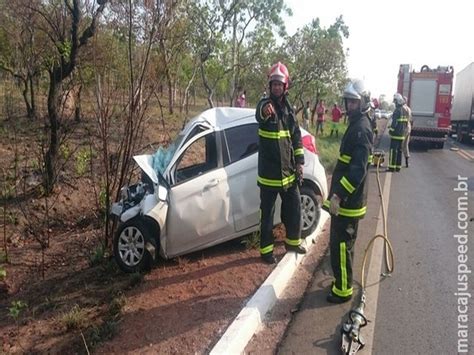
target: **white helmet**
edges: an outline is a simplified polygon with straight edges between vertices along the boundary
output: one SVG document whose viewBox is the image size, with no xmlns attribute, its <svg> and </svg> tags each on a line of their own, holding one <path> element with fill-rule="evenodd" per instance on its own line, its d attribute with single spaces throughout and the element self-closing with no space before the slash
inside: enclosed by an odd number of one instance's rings
<svg viewBox="0 0 474 355">
<path fill-rule="evenodd" d="M 400 93 L 395 93 L 393 97 L 393 101 L 396 105 L 401 106 L 405 104 L 405 101 L 403 97 Z"/>
<path fill-rule="evenodd" d="M 371 108 L 370 92 L 366 89 L 363 80 L 355 79 L 349 83 L 346 87 L 343 93 L 343 99 L 354 99 L 360 101 L 360 112 L 363 114 L 367 113 Z"/>
</svg>

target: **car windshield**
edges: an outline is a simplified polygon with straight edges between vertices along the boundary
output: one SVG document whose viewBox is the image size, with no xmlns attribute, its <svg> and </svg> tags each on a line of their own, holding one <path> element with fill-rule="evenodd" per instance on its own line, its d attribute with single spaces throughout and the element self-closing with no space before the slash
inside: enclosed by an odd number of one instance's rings
<svg viewBox="0 0 474 355">
<path fill-rule="evenodd" d="M 152 165 L 154 170 L 163 174 L 168 166 L 174 154 L 184 138 L 184 134 L 179 134 L 173 142 L 166 147 L 160 146 L 154 155 L 153 153 Z"/>
</svg>

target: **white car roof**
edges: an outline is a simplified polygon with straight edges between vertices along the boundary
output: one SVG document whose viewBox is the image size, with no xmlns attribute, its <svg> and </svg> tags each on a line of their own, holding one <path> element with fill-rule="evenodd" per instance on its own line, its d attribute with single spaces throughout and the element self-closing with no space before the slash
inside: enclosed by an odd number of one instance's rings
<svg viewBox="0 0 474 355">
<path fill-rule="evenodd" d="M 194 117 L 187 126 L 185 130 L 186 131 L 197 124 L 202 123 L 210 125 L 217 131 L 238 125 L 255 122 L 255 109 L 249 108 L 221 107 L 215 107 L 207 110 Z"/>
<path fill-rule="evenodd" d="M 196 116 L 189 122 L 181 133 L 182 134 L 186 135 L 192 128 L 201 123 L 212 127 L 216 131 L 220 131 L 232 127 L 244 124 L 252 123 L 256 123 L 255 113 L 255 109 L 251 108 L 221 107 L 215 107 L 217 108 L 212 108 L 205 111 Z M 310 133 L 301 127 L 300 128 L 302 136 L 306 136 Z"/>
</svg>

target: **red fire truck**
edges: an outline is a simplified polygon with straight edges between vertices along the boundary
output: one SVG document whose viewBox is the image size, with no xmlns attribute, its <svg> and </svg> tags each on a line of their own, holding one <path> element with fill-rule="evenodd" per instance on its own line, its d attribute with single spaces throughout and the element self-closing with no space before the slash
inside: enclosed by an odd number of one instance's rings
<svg viewBox="0 0 474 355">
<path fill-rule="evenodd" d="M 397 92 L 406 97 L 408 101 L 407 103 L 412 111 L 413 124 L 411 134 L 411 142 L 421 141 L 426 142 L 433 148 L 443 148 L 445 142 L 450 131 L 451 119 L 452 86 L 453 80 L 453 68 L 450 66 L 439 66 L 433 70 L 424 64 L 419 71 L 412 70 L 411 65 L 407 64 L 401 64 L 399 71 Z"/>
</svg>

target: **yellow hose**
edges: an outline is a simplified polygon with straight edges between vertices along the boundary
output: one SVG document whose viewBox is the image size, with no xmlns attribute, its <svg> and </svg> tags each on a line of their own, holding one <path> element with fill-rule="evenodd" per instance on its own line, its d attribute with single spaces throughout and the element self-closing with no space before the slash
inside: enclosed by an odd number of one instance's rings
<svg viewBox="0 0 474 355">
<path fill-rule="evenodd" d="M 381 238 L 385 241 L 384 248 L 385 252 L 386 272 L 382 274 L 385 276 L 389 276 L 393 273 L 394 267 L 394 258 L 393 249 L 389 239 L 388 238 L 387 226 L 386 215 L 383 196 L 382 187 L 381 187 L 379 170 L 380 166 L 380 160 L 378 158 L 376 168 L 376 174 L 378 187 L 382 210 L 383 226 L 383 235 L 379 234 L 375 235 L 369 242 L 365 250 L 362 264 L 361 277 L 361 285 L 363 293 L 366 287 L 365 282 L 365 267 L 367 258 L 369 253 L 368 252 L 377 238 Z"/>
</svg>

